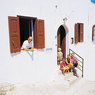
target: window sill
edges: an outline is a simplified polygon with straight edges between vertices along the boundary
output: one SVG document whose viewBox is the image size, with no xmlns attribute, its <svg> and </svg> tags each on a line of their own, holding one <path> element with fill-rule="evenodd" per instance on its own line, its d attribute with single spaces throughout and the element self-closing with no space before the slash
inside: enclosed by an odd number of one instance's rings
<svg viewBox="0 0 95 95">
<path fill-rule="evenodd" d="M 20 49 L 23 51 L 29 51 L 34 52 L 34 48 L 30 49 Z"/>
</svg>

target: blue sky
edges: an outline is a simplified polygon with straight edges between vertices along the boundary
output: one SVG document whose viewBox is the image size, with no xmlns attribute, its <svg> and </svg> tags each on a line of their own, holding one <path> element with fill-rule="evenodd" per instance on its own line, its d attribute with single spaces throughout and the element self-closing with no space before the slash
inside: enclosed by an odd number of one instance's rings
<svg viewBox="0 0 95 95">
<path fill-rule="evenodd" d="M 95 3 L 95 0 L 91 0 L 92 3 Z"/>
</svg>

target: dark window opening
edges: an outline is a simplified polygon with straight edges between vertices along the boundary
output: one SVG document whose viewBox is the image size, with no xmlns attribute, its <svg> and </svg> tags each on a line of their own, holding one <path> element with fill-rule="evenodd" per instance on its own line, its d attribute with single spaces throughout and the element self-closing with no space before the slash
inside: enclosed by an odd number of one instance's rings
<svg viewBox="0 0 95 95">
<path fill-rule="evenodd" d="M 66 56 L 66 32 L 63 26 L 60 26 L 60 47 L 62 50 L 64 59 Z"/>
<path fill-rule="evenodd" d="M 23 42 L 28 39 L 29 36 L 33 36 L 33 32 L 34 20 L 32 19 L 23 18 L 19 18 L 20 26 L 20 37 L 21 47 L 23 43 Z"/>
</svg>

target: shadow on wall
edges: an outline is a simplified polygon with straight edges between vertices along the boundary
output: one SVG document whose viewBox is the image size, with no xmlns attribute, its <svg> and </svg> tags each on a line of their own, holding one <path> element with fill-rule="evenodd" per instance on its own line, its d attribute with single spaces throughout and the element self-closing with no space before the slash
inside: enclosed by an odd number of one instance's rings
<svg viewBox="0 0 95 95">
<path fill-rule="evenodd" d="M 32 61 L 34 60 L 34 52 L 30 53 L 31 52 L 27 52 L 30 57 L 31 57 Z"/>
<path fill-rule="evenodd" d="M 46 51 L 52 51 L 54 49 L 50 48 L 46 48 Z"/>
<path fill-rule="evenodd" d="M 42 52 L 48 51 L 52 51 L 54 49 L 50 48 L 45 48 L 47 49 L 37 49 L 37 51 Z"/>
<path fill-rule="evenodd" d="M 54 49 L 50 48 L 45 48 L 47 49 L 37 49 L 37 52 L 46 52 L 44 51 L 49 52 L 50 52 Z M 28 55 L 29 55 L 33 62 L 34 58 L 34 52 L 32 52 L 26 51 Z M 15 52 L 17 53 L 12 53 L 11 56 L 12 57 L 16 56 L 22 53 L 20 52 Z"/>
<path fill-rule="evenodd" d="M 93 44 L 95 44 L 95 41 L 93 41 Z"/>
<path fill-rule="evenodd" d="M 30 53 L 31 52 L 26 51 L 31 58 L 33 62 L 34 59 L 34 52 Z M 16 56 L 22 53 L 20 52 L 15 52 L 17 53 L 12 53 L 11 56 L 12 57 Z"/>
<path fill-rule="evenodd" d="M 77 46 L 78 43 L 73 43 L 75 47 L 76 46 Z"/>
<path fill-rule="evenodd" d="M 40 52 L 44 52 L 46 50 L 44 49 L 37 49 L 38 53 L 40 50 Z"/>
<path fill-rule="evenodd" d="M 18 56 L 16 55 L 21 54 L 21 52 L 18 52 L 10 54 L 12 56 L 10 57 Z"/>
<path fill-rule="evenodd" d="M 48 51 L 52 51 L 52 48 L 47 48 L 45 49 L 37 49 L 37 52 L 43 52 Z M 34 60 L 34 52 L 30 53 L 31 52 L 27 52 L 30 57 L 31 57 L 32 61 Z"/>
</svg>

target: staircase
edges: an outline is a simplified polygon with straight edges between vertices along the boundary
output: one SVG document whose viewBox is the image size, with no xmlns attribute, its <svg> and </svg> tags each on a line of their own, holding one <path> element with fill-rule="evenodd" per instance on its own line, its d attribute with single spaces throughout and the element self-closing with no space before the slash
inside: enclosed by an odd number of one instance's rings
<svg viewBox="0 0 95 95">
<path fill-rule="evenodd" d="M 77 69 L 78 72 L 77 72 L 79 76 L 79 77 L 74 76 L 73 73 L 74 72 L 67 72 L 63 75 L 61 71 L 61 69 L 60 71 L 58 67 L 57 72 L 57 74 L 54 79 L 53 82 L 60 84 L 64 84 L 66 86 L 72 86 L 72 85 L 77 83 L 78 81 L 82 79 L 81 72 Z"/>
<path fill-rule="evenodd" d="M 74 72 L 68 72 L 70 73 L 66 73 L 64 77 L 64 80 L 67 81 L 69 86 L 73 85 L 75 83 L 81 79 L 82 78 L 79 74 L 79 77 L 74 76 L 73 73 Z"/>
<path fill-rule="evenodd" d="M 69 50 L 69 54 L 70 56 L 72 52 L 73 53 L 75 54 L 75 58 L 79 61 L 79 69 L 77 68 L 75 68 L 77 71 L 79 77 L 74 76 L 73 73 L 74 72 L 69 72 L 65 73 L 65 74 L 64 76 L 60 70 L 59 71 L 59 76 L 60 74 L 59 78 L 60 76 L 59 80 L 60 79 L 59 81 L 65 80 L 63 81 L 66 85 L 70 86 L 77 82 L 78 81 L 83 78 L 83 69 L 84 63 L 84 59 L 72 50 L 70 48 Z"/>
<path fill-rule="evenodd" d="M 72 72 L 66 73 L 64 77 L 64 80 L 66 80 L 70 86 L 78 81 L 82 78 L 83 78 L 83 73 L 84 59 L 83 58 L 71 49 L 69 49 L 69 54 L 70 56 L 72 52 L 73 53 L 75 54 L 75 58 L 79 61 L 79 69 L 75 68 L 77 69 L 77 72 L 79 76 L 78 78 L 72 74 L 74 73 Z"/>
</svg>

